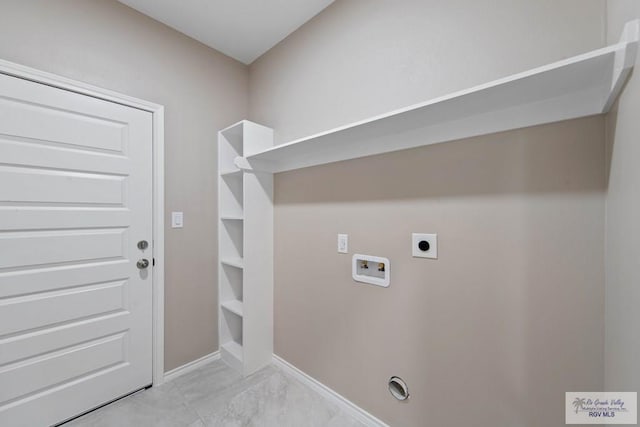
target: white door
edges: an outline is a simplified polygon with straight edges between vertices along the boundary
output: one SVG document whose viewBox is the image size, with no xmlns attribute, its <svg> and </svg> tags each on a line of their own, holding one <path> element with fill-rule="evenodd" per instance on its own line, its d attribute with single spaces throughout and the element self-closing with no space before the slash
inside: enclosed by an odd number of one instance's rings
<svg viewBox="0 0 640 427">
<path fill-rule="evenodd" d="M 45 426 L 58 423 L 152 383 L 152 113 L 83 95 L 0 74 L 0 426 Z M 148 268 L 139 269 L 136 262 L 141 259 L 150 260 Z M 142 251 L 136 245 L 143 240 L 150 244 Z"/>
</svg>

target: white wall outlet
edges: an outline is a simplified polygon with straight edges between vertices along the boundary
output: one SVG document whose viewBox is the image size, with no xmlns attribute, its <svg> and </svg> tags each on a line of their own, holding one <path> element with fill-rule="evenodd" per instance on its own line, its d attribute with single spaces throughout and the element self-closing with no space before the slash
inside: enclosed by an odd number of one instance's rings
<svg viewBox="0 0 640 427">
<path fill-rule="evenodd" d="M 338 253 L 348 253 L 348 235 L 346 234 L 338 234 L 338 244 L 337 249 Z"/>
<path fill-rule="evenodd" d="M 171 220 L 171 224 L 172 228 L 183 228 L 183 221 L 184 219 L 183 212 L 172 212 Z"/>
<path fill-rule="evenodd" d="M 428 258 L 437 259 L 437 234 L 412 233 L 412 256 L 415 257 Z"/>
</svg>

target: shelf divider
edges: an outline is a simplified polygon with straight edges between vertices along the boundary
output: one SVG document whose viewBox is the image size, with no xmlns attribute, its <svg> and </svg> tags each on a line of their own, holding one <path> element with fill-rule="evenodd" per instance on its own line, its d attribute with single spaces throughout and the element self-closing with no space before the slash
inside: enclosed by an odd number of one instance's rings
<svg viewBox="0 0 640 427">
<path fill-rule="evenodd" d="M 242 258 L 221 258 L 220 261 L 223 264 L 241 269 L 245 268 L 244 267 L 244 263 Z"/>
<path fill-rule="evenodd" d="M 221 303 L 221 306 L 227 310 L 241 317 L 243 317 L 243 305 L 241 301 L 237 300 L 229 300 L 231 301 L 226 301 Z"/>
</svg>

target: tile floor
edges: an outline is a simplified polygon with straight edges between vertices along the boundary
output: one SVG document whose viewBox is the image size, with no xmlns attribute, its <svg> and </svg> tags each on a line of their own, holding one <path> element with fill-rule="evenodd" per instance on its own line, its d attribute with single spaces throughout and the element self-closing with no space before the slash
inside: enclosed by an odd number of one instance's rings
<svg viewBox="0 0 640 427">
<path fill-rule="evenodd" d="M 269 366 L 245 379 L 222 362 L 218 360 L 163 385 L 140 392 L 64 424 L 63 427 L 142 427 L 146 426 L 161 427 L 167 426 L 202 427 L 243 427 L 247 426 L 276 427 L 365 427 L 314 391 L 274 366 Z"/>
</svg>

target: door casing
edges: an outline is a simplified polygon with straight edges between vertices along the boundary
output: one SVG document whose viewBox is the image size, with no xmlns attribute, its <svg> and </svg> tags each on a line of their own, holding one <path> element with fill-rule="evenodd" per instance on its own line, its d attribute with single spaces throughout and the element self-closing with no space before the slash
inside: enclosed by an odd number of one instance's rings
<svg viewBox="0 0 640 427">
<path fill-rule="evenodd" d="M 152 114 L 153 127 L 152 144 L 153 157 L 152 161 L 153 175 L 153 257 L 155 264 L 152 270 L 152 292 L 153 296 L 152 307 L 153 374 L 152 378 L 154 387 L 164 383 L 164 106 L 70 79 L 0 59 L 0 73 L 103 100 L 108 101 L 149 112 Z"/>
</svg>

